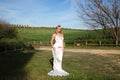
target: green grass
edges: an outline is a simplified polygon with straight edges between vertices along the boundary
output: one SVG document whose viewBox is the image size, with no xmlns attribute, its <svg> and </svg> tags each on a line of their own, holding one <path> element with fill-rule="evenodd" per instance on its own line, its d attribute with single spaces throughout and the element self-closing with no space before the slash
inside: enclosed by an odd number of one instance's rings
<svg viewBox="0 0 120 80">
<path fill-rule="evenodd" d="M 33 41 L 37 42 L 38 46 L 39 44 L 42 45 L 49 45 L 50 40 L 52 35 L 55 31 L 55 29 L 53 28 L 19 28 L 18 30 L 20 39 L 24 41 L 24 42 L 28 42 L 29 44 L 29 42 L 33 44 L 33 43 L 35 44 L 37 44 L 33 42 Z M 63 29 L 64 36 L 64 40 L 67 46 L 73 46 L 77 40 L 82 45 L 84 46 L 85 45 L 85 41 L 88 40 L 92 39 L 96 40 L 94 39 L 100 40 L 101 36 L 101 32 L 99 32 L 101 31 L 97 32 L 93 30 L 83 30 L 69 29 Z"/>
<path fill-rule="evenodd" d="M 34 51 L 25 51 L 21 53 L 10 54 L 6 55 L 0 55 L 0 80 L 119 80 L 120 78 L 120 68 L 118 64 L 120 57 L 120 55 L 113 55 L 103 56 L 95 54 L 84 53 L 80 53 L 64 52 L 63 63 L 63 69 L 70 73 L 70 75 L 65 77 L 52 77 L 47 75 L 47 73 L 51 70 L 51 66 L 49 62 L 49 60 L 52 56 L 52 55 L 51 51 L 36 51 L 32 50 Z"/>
<path fill-rule="evenodd" d="M 50 40 L 52 35 L 55 31 L 55 29 L 53 28 L 36 28 L 28 29 L 30 28 L 23 29 L 25 28 L 20 28 L 19 30 L 18 28 L 20 38 L 25 41 L 49 41 Z M 96 33 L 98 32 L 91 30 L 82 30 L 68 29 L 63 29 L 63 32 L 65 37 L 65 41 L 69 41 L 78 40 L 86 39 L 89 38 L 87 39 L 95 38 L 96 37 Z"/>
<path fill-rule="evenodd" d="M 64 29 L 63 27 L 64 39 L 64 40 L 67 46 L 74 46 L 78 43 L 80 43 L 80 46 L 83 47 L 86 45 L 86 41 L 88 41 L 89 46 L 92 45 L 97 44 L 95 45 L 99 46 L 101 40 L 102 47 L 103 46 L 116 46 L 112 44 L 115 44 L 115 40 L 111 39 L 112 38 L 107 39 L 103 39 L 103 35 L 104 36 L 102 32 L 102 30 L 94 31 L 96 30 L 81 30 L 77 29 L 79 30 L 75 29 Z M 50 40 L 52 35 L 55 31 L 55 29 L 53 28 L 19 28 L 18 30 L 20 39 L 27 43 L 29 43 L 39 45 L 48 45 L 50 44 Z M 113 45 L 108 45 L 111 44 Z M 119 43 L 120 45 L 120 42 Z M 106 45 L 103 45 L 104 44 Z"/>
</svg>

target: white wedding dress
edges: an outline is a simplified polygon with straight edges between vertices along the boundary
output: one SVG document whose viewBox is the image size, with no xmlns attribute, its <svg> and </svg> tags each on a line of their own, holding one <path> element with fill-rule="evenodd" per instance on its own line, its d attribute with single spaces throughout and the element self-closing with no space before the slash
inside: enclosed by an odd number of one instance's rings
<svg viewBox="0 0 120 80">
<path fill-rule="evenodd" d="M 63 47 L 62 43 L 63 45 L 63 40 L 64 38 L 63 37 L 61 38 L 56 35 L 55 38 L 55 42 L 54 46 L 55 48 L 55 52 L 52 48 L 53 58 L 53 70 L 48 73 L 48 75 L 53 76 L 66 76 L 70 74 L 68 73 L 62 69 L 62 62 L 63 52 L 62 47 Z"/>
</svg>

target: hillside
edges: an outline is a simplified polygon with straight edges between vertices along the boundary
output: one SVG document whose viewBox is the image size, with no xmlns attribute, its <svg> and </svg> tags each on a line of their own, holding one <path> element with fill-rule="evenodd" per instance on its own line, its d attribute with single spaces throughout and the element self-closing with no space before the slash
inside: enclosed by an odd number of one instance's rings
<svg viewBox="0 0 120 80">
<path fill-rule="evenodd" d="M 55 31 L 55 29 L 53 28 L 20 28 L 18 29 L 20 38 L 25 41 L 49 41 L 52 35 Z M 99 34 L 95 34 L 98 32 L 91 30 L 84 30 L 70 29 L 63 29 L 64 37 L 65 37 L 65 41 L 81 40 L 90 39 L 94 39 L 98 37 L 100 33 Z"/>
</svg>

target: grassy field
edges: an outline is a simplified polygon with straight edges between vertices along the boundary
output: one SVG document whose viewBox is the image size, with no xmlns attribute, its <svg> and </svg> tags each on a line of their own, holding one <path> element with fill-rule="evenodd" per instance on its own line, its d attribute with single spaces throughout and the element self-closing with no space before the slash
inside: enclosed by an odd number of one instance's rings
<svg viewBox="0 0 120 80">
<path fill-rule="evenodd" d="M 50 40 L 52 35 L 55 31 L 55 29 L 53 28 L 19 28 L 18 30 L 20 39 L 24 41 L 24 42 L 28 42 L 32 43 L 36 42 L 38 45 L 40 42 L 40 45 L 49 45 Z M 80 42 L 82 44 L 80 45 L 85 45 L 85 41 L 88 40 L 93 40 L 97 39 L 95 40 L 101 40 L 99 39 L 103 36 L 101 36 L 101 32 L 99 32 L 101 31 L 97 32 L 93 30 L 85 30 L 69 29 L 63 29 L 64 36 L 64 40 L 67 46 L 71 46 L 75 45 L 76 42 Z M 97 43 L 100 41 L 91 41 Z"/>
<path fill-rule="evenodd" d="M 98 31 L 92 30 L 88 30 L 72 29 L 63 29 L 64 36 L 64 40 L 66 44 L 66 46 L 76 46 L 78 42 L 82 48 L 83 47 L 86 46 L 86 40 L 87 42 L 89 45 L 89 46 L 92 45 L 101 46 L 102 43 L 102 46 L 107 46 L 111 47 L 109 46 L 115 47 L 115 43 L 116 43 L 114 39 L 108 38 L 110 39 L 105 39 L 103 38 L 104 34 L 103 36 L 102 30 L 96 30 Z M 25 42 L 33 44 L 42 45 L 44 45 L 45 46 L 50 44 L 50 40 L 52 35 L 55 31 L 55 29 L 53 28 L 19 28 L 18 30 L 20 39 L 24 41 Z M 120 40 L 118 43 L 120 47 Z"/>
<path fill-rule="evenodd" d="M 120 66 L 118 63 L 120 60 L 120 55 L 108 55 L 104 56 L 96 54 L 84 53 L 78 53 L 68 52 L 64 52 L 63 63 L 63 69 L 70 73 L 70 75 L 65 77 L 52 77 L 47 75 L 47 73 L 51 70 L 51 66 L 49 62 L 49 60 L 52 56 L 52 55 L 51 51 L 37 51 L 31 50 L 33 51 L 26 51 L 19 53 L 4 55 L 0 55 L 0 80 L 119 80 L 120 78 Z"/>
<path fill-rule="evenodd" d="M 49 41 L 52 35 L 55 31 L 55 29 L 53 28 L 36 28 L 28 29 L 30 28 L 23 29 L 25 28 L 20 28 L 19 30 L 18 28 L 20 38 L 25 41 Z M 75 40 L 80 40 L 85 39 L 89 38 L 87 39 L 98 38 L 96 36 L 96 32 L 98 37 L 99 34 L 100 37 L 100 33 L 98 34 L 98 32 L 91 30 L 82 30 L 68 29 L 63 29 L 63 32 L 65 37 L 65 41 L 67 41 L 72 40 L 70 41 Z"/>
</svg>

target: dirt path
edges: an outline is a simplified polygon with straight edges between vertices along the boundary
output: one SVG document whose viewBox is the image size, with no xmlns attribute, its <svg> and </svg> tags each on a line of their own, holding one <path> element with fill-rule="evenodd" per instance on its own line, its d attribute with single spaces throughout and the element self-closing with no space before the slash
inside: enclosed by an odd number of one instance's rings
<svg viewBox="0 0 120 80">
<path fill-rule="evenodd" d="M 109 54 L 120 54 L 120 50 L 110 50 L 96 49 L 78 49 L 72 48 L 74 49 L 65 48 L 64 52 L 65 51 L 70 52 L 80 53 L 84 53 L 85 51 L 85 53 L 98 54 L 102 55 Z M 34 48 L 37 50 L 51 50 L 51 48 L 49 47 L 43 47 L 39 48 Z"/>
</svg>

